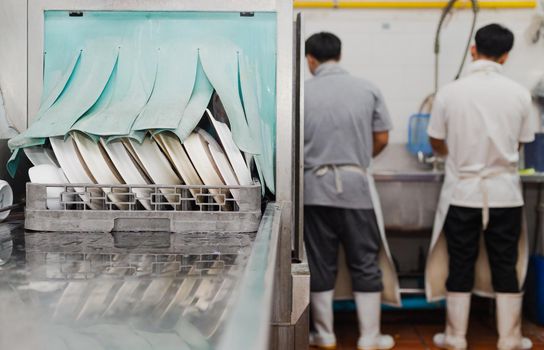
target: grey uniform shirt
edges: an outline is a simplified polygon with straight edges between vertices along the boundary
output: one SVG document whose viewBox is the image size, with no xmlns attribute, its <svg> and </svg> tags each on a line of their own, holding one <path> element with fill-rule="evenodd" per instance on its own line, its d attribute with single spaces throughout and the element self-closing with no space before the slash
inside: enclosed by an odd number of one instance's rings
<svg viewBox="0 0 544 350">
<path fill-rule="evenodd" d="M 382 96 L 377 87 L 365 80 L 351 76 L 336 63 L 324 63 L 318 67 L 313 78 L 309 79 L 305 84 L 304 147 L 305 156 L 304 165 L 304 204 L 355 209 L 372 209 L 372 205 L 367 180 L 363 174 L 346 170 L 338 170 L 342 185 L 342 192 L 338 191 L 334 171 L 329 171 L 321 176 L 315 171 L 320 167 L 328 165 L 355 165 L 367 170 L 372 158 L 373 140 L 373 132 L 388 131 L 393 127 Z"/>
</svg>

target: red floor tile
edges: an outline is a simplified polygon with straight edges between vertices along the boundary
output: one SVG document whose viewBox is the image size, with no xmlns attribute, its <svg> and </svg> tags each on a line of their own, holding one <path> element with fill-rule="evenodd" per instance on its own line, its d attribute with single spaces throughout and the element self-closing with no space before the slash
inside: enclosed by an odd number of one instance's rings
<svg viewBox="0 0 544 350">
<path fill-rule="evenodd" d="M 383 333 L 390 334 L 395 337 L 397 350 L 409 350 L 433 350 L 438 349 L 432 345 L 432 336 L 443 329 L 444 319 L 444 310 L 418 311 L 401 310 L 384 312 L 382 326 Z M 474 310 L 471 316 L 468 335 L 470 350 L 479 350 L 496 349 L 497 333 L 496 335 L 494 316 L 489 312 L 489 308 Z M 358 335 L 356 314 L 352 312 L 341 312 L 335 314 L 335 330 L 338 340 L 338 350 L 355 350 Z M 523 331 L 534 343 L 534 350 L 544 350 L 544 327 L 540 327 L 525 320 Z"/>
</svg>

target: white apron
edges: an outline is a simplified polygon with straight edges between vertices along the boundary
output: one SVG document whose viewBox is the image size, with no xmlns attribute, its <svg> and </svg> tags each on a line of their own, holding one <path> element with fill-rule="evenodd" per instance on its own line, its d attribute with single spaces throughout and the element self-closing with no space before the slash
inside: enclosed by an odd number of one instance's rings
<svg viewBox="0 0 544 350">
<path fill-rule="evenodd" d="M 486 226 L 490 209 L 487 204 L 487 188 L 486 183 L 487 179 L 498 175 L 515 171 L 515 169 L 501 169 L 486 173 L 476 175 L 472 174 L 458 174 L 446 163 L 446 174 L 440 197 L 434 222 L 431 244 L 426 264 L 425 277 L 425 290 L 428 301 L 436 301 L 446 297 L 446 282 L 448 275 L 448 266 L 449 260 L 446 241 L 443 228 L 456 184 L 463 178 L 479 178 L 482 195 L 484 199 L 483 212 L 483 226 Z M 491 273 L 486 250 L 482 233 L 480 237 L 479 255 L 475 267 L 475 282 L 473 292 L 478 295 L 488 297 L 495 297 L 491 281 Z M 528 263 L 528 244 L 525 220 L 522 220 L 522 231 L 520 236 L 518 252 L 518 261 L 516 267 L 520 287 L 525 279 Z"/>
<path fill-rule="evenodd" d="M 317 168 L 315 171 L 318 176 L 322 176 L 331 170 L 335 173 L 336 186 L 338 191 L 342 193 L 342 182 L 337 170 L 345 170 L 359 173 L 366 176 L 368 182 L 371 201 L 373 206 L 382 243 L 379 255 L 379 264 L 382 274 L 383 291 L 382 294 L 382 303 L 394 306 L 401 306 L 400 288 L 397 274 L 386 238 L 384 223 L 381 205 L 373 177 L 370 172 L 358 166 L 350 165 L 325 165 Z"/>
</svg>

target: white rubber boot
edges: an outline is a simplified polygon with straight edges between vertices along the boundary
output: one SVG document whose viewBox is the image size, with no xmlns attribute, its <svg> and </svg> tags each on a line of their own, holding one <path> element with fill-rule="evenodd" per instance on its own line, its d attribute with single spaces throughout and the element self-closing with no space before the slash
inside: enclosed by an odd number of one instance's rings
<svg viewBox="0 0 544 350">
<path fill-rule="evenodd" d="M 498 350 L 526 350 L 531 349 L 533 345 L 530 339 L 523 337 L 521 331 L 521 324 L 522 320 L 521 313 L 522 309 L 523 293 L 496 293 L 496 306 L 497 328 L 499 336 L 499 340 L 497 346 Z"/>
<path fill-rule="evenodd" d="M 442 349 L 453 350 L 463 350 L 467 349 L 467 343 L 466 336 L 470 311 L 471 293 L 448 292 L 446 299 L 446 327 L 445 332 L 436 334 L 433 338 L 433 343 L 438 347 Z"/>
<path fill-rule="evenodd" d="M 310 304 L 313 323 L 315 331 L 310 333 L 310 345 L 323 349 L 336 349 L 336 339 L 333 327 L 334 318 L 333 313 L 333 301 L 334 291 L 321 292 L 315 292 L 311 293 L 310 298 L 311 304 Z"/>
<path fill-rule="evenodd" d="M 360 336 L 357 345 L 358 350 L 387 350 L 393 348 L 395 344 L 394 339 L 388 335 L 383 335 L 380 333 L 381 311 L 381 292 L 373 293 L 354 292 L 354 296 L 356 302 L 359 325 Z"/>
</svg>

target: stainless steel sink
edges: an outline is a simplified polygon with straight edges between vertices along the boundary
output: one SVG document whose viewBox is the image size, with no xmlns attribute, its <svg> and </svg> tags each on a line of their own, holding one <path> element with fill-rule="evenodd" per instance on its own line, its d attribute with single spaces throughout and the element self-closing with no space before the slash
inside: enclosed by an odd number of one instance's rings
<svg viewBox="0 0 544 350">
<path fill-rule="evenodd" d="M 399 173 L 399 178 L 395 179 L 389 178 L 383 181 L 376 175 L 376 186 L 380 197 L 386 229 L 391 230 L 412 231 L 431 230 L 442 184 L 442 181 L 428 181 L 424 180 L 418 181 L 413 180 L 407 181 L 403 180 L 407 174 Z"/>
<path fill-rule="evenodd" d="M 406 151 L 404 145 L 392 144 L 374 161 L 373 170 L 377 189 L 380 197 L 386 229 L 398 231 L 419 231 L 432 229 L 435 212 L 439 197 L 443 179 L 443 172 L 433 171 L 429 165 L 419 163 L 415 157 Z"/>
</svg>

